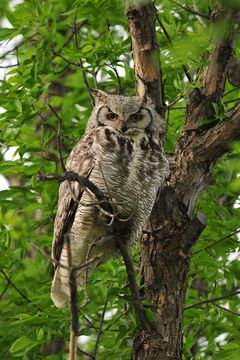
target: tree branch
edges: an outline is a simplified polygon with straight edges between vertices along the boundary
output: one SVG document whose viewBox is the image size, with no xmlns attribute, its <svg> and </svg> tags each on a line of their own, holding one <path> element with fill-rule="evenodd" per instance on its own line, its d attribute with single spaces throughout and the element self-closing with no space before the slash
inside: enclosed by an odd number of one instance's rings
<svg viewBox="0 0 240 360">
<path fill-rule="evenodd" d="M 184 308 L 184 310 L 187 310 L 192 308 L 199 307 L 201 305 L 210 303 L 214 303 L 214 302 L 230 298 L 231 297 L 235 296 L 239 294 L 240 294 L 240 290 L 239 290 L 234 293 L 219 297 L 211 299 L 201 301 L 195 304 L 189 305 Z"/>
<path fill-rule="evenodd" d="M 112 207 L 108 201 L 108 200 L 103 192 L 93 183 L 85 177 L 81 176 L 76 173 L 71 171 L 66 171 L 63 175 L 51 174 L 47 175 L 39 174 L 37 176 L 38 181 L 56 181 L 62 182 L 67 180 L 70 181 L 77 181 L 83 189 L 84 188 L 88 188 L 95 196 L 98 201 L 101 202 L 101 207 L 105 210 L 111 213 L 112 213 Z"/>
<path fill-rule="evenodd" d="M 20 64 L 16 63 L 18 64 L 11 64 L 3 66 L 0 66 L 1 69 L 9 68 L 18 66 Z"/>
<path fill-rule="evenodd" d="M 183 6 L 183 5 L 173 0 L 170 0 L 172 3 L 178 6 L 184 10 L 194 15 L 199 16 L 207 20 L 210 20 L 210 16 L 199 12 L 187 6 Z"/>
<path fill-rule="evenodd" d="M 233 141 L 240 139 L 240 103 L 238 103 L 233 110 L 227 113 L 225 119 L 222 121 L 214 121 L 201 126 L 186 130 L 182 134 L 175 148 L 175 169 L 171 172 L 170 184 L 175 190 L 179 199 L 188 207 L 188 214 L 191 215 L 193 213 L 196 201 L 202 191 L 211 179 L 210 167 L 225 153 L 228 151 Z"/>
<path fill-rule="evenodd" d="M 93 354 L 93 358 L 96 359 L 97 355 L 97 353 L 99 345 L 100 338 L 102 334 L 102 330 L 104 319 L 104 318 L 106 311 L 107 307 L 108 299 L 106 299 L 101 316 L 100 325 L 98 330 L 97 337 L 94 350 Z"/>
<path fill-rule="evenodd" d="M 227 308 L 216 303 L 213 303 L 213 305 L 227 312 L 231 313 L 231 314 L 236 316 L 240 316 L 240 313 L 233 311 Z"/>
<path fill-rule="evenodd" d="M 132 41 L 133 58 L 135 67 L 135 72 L 137 83 L 137 93 L 141 96 L 145 96 L 144 91 L 146 90 L 147 95 L 150 97 L 155 105 L 157 111 L 163 116 L 164 114 L 164 95 L 162 77 L 159 56 L 159 48 L 157 44 L 157 40 L 155 28 L 155 9 L 152 1 L 143 2 L 135 1 L 126 1 L 126 16 L 128 20 Z M 142 89 L 142 82 L 145 88 L 146 89 Z"/>
<path fill-rule="evenodd" d="M 192 255 L 195 255 L 203 251 L 205 251 L 209 249 L 210 248 L 211 248 L 224 241 L 227 239 L 228 239 L 237 234 L 240 232 L 240 230 L 235 230 L 237 231 L 234 231 L 220 239 L 212 243 L 207 246 L 192 253 Z"/>
<path fill-rule="evenodd" d="M 220 40 L 215 40 L 214 49 L 209 58 L 209 63 L 201 76 L 201 86 L 199 90 L 194 89 L 190 95 L 186 118 L 185 128 L 187 129 L 192 128 L 201 122 L 202 120 L 212 118 L 215 116 L 215 111 L 213 103 L 218 103 L 223 95 L 229 67 L 232 59 L 234 43 L 237 33 L 235 29 L 236 14 L 234 9 L 226 11 L 223 18 L 221 20 L 221 26 L 225 31 Z"/>
</svg>

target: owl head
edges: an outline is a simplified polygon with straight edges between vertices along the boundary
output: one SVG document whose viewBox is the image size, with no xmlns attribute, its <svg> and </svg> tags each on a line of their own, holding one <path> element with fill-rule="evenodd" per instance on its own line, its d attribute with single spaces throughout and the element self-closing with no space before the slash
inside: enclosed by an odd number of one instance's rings
<svg viewBox="0 0 240 360">
<path fill-rule="evenodd" d="M 147 131 L 158 134 L 160 137 L 164 132 L 164 121 L 156 111 L 152 102 L 149 97 L 142 98 L 138 96 L 128 96 L 112 95 L 92 88 L 91 93 L 95 100 L 95 105 L 89 120 L 86 132 L 88 132 L 99 127 L 110 127 L 124 135 L 127 135 L 134 131 L 140 132 L 143 131 Z"/>
</svg>

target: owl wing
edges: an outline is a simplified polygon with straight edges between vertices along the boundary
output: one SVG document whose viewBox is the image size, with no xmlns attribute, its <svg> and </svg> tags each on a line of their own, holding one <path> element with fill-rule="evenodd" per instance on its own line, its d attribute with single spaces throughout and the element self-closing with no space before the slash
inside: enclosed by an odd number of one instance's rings
<svg viewBox="0 0 240 360">
<path fill-rule="evenodd" d="M 78 183 L 64 181 L 60 186 L 58 203 L 54 226 L 54 232 L 52 248 L 52 257 L 54 260 L 54 267 L 56 270 L 57 264 L 60 260 L 62 250 L 64 242 L 64 237 L 70 230 L 74 220 L 76 211 L 82 196 L 84 189 L 81 188 Z M 66 163 L 66 169 L 69 171 L 73 171 L 82 176 L 89 177 L 94 166 L 95 161 L 91 151 L 92 139 L 91 141 L 92 136 L 88 136 L 79 141 L 79 142 L 72 151 Z"/>
</svg>

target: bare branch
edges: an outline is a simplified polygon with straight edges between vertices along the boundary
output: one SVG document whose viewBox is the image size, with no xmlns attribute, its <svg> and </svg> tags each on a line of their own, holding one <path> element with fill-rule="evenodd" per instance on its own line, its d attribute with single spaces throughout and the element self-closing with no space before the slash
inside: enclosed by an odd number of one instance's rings
<svg viewBox="0 0 240 360">
<path fill-rule="evenodd" d="M 67 171 L 65 174 L 61 175 L 52 174 L 46 175 L 39 174 L 37 177 L 39 182 L 40 181 L 49 181 L 56 180 L 60 182 L 67 181 L 65 180 L 72 181 L 77 181 L 83 189 L 84 188 L 88 188 L 95 196 L 97 200 L 101 202 L 101 205 L 103 209 L 111 213 L 112 213 L 112 208 L 110 204 L 106 198 L 104 193 L 99 189 L 89 180 L 85 177 L 79 175 L 71 171 Z"/>
<path fill-rule="evenodd" d="M 68 46 L 73 38 L 76 32 L 78 32 L 83 26 L 88 25 L 89 25 L 89 21 L 86 19 L 84 20 L 78 24 L 75 24 L 75 27 L 73 32 L 73 28 L 72 26 L 72 30 L 71 34 L 64 44 L 63 43 L 62 49 Z"/>
<path fill-rule="evenodd" d="M 36 305 L 24 294 L 23 293 L 11 280 L 7 275 L 3 269 L 0 269 L 0 271 L 3 275 L 7 281 L 19 294 L 22 298 L 34 307 L 39 311 L 42 312 L 42 309 L 41 309 Z"/>
<path fill-rule="evenodd" d="M 40 253 L 46 258 L 52 262 L 56 265 L 65 269 L 69 270 L 69 267 L 65 266 L 60 262 L 53 258 L 45 251 L 32 242 L 31 243 L 32 247 L 35 249 Z M 83 270 L 96 261 L 100 259 L 103 254 L 101 252 L 100 254 L 93 257 L 89 260 L 87 261 L 83 264 L 79 266 L 72 266 L 72 268 L 74 271 L 78 271 Z"/>
<path fill-rule="evenodd" d="M 108 331 L 119 319 L 126 315 L 127 315 L 128 311 L 129 310 L 126 310 L 117 317 L 115 318 L 117 319 L 115 319 L 105 327 L 104 331 Z"/>
<path fill-rule="evenodd" d="M 86 356 L 91 359 L 95 360 L 95 359 L 91 354 L 86 352 L 87 351 L 83 351 L 83 350 L 78 348 L 77 351 L 77 352 Z"/>
<path fill-rule="evenodd" d="M 116 76 L 118 85 L 118 95 L 121 94 L 122 90 L 121 79 L 117 70 L 115 66 L 110 65 L 106 65 L 109 67 L 113 70 Z"/>
<path fill-rule="evenodd" d="M 219 297 L 211 299 L 201 301 L 195 304 L 189 305 L 184 308 L 184 310 L 187 310 L 193 308 L 198 307 L 202 305 L 210 303 L 214 303 L 214 302 L 230 298 L 231 297 L 235 296 L 239 294 L 240 294 L 240 290 L 239 290 L 235 292 L 234 293 Z"/>
<path fill-rule="evenodd" d="M 170 0 L 170 1 L 184 10 L 194 15 L 196 15 L 203 18 L 207 20 L 210 20 L 210 16 L 199 12 L 195 10 L 190 7 L 186 6 L 184 6 L 181 4 L 173 0 Z"/>
<path fill-rule="evenodd" d="M 231 310 L 216 303 L 213 303 L 213 305 L 227 312 L 231 313 L 231 314 L 236 316 L 240 316 L 240 313 L 236 312 Z"/>
<path fill-rule="evenodd" d="M 59 52 L 57 52 L 53 51 L 53 54 L 58 57 L 59 57 L 63 60 L 70 65 L 73 65 L 77 67 L 81 67 L 81 65 L 79 63 L 71 61 L 66 58 Z"/>
<path fill-rule="evenodd" d="M 108 299 L 106 299 L 102 312 L 101 317 L 100 323 L 99 327 L 96 341 L 94 350 L 93 355 L 94 360 L 96 358 L 99 345 L 100 338 L 102 334 L 102 329 L 105 315 L 107 307 Z"/>
<path fill-rule="evenodd" d="M 220 239 L 212 243 L 207 246 L 192 253 L 192 255 L 195 255 L 201 252 L 209 249 L 210 248 L 211 248 L 224 241 L 227 239 L 228 239 L 237 234 L 240 232 L 240 230 L 235 230 L 237 231 L 234 231 Z"/>
<path fill-rule="evenodd" d="M 15 67 L 19 65 L 18 63 L 16 64 L 11 64 L 3 66 L 0 66 L 0 68 L 4 69 L 7 68 Z"/>
</svg>

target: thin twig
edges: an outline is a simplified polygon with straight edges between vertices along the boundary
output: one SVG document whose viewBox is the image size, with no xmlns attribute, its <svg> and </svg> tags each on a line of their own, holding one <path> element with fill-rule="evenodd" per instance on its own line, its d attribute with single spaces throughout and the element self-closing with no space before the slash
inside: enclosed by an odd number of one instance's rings
<svg viewBox="0 0 240 360">
<path fill-rule="evenodd" d="M 203 248 L 196 251 L 191 254 L 194 255 L 195 255 L 203 251 L 205 251 L 212 247 L 213 247 L 225 240 L 239 233 L 240 231 L 240 229 L 239 229 L 235 231 L 234 231 L 231 233 L 216 241 Z"/>
<path fill-rule="evenodd" d="M 10 279 L 7 275 L 3 269 L 0 269 L 0 271 L 3 275 L 7 281 L 19 294 L 22 298 L 30 304 L 37 309 L 37 310 L 42 312 L 42 309 L 41 309 L 36 305 L 24 294 L 22 292 Z"/>
<path fill-rule="evenodd" d="M 52 174 L 46 175 L 38 174 L 37 178 L 39 182 L 40 181 L 52 181 L 58 180 L 56 181 L 62 182 L 67 180 L 70 181 L 77 181 L 83 189 L 84 188 L 88 188 L 95 196 L 97 200 L 102 202 L 102 208 L 107 211 L 107 212 L 112 213 L 112 207 L 109 202 L 104 193 L 93 183 L 90 180 L 83 176 L 81 176 L 76 173 L 72 171 L 68 171 L 61 175 Z"/>
<path fill-rule="evenodd" d="M 3 297 L 8 288 L 10 284 L 10 282 L 8 278 L 7 283 L 0 296 L 0 299 Z"/>
<path fill-rule="evenodd" d="M 109 67 L 113 70 L 116 76 L 118 84 L 118 95 L 120 95 L 122 91 L 121 79 L 117 70 L 114 66 L 110 65 L 106 65 Z"/>
<path fill-rule="evenodd" d="M 127 315 L 127 314 L 129 310 L 127 310 L 125 311 L 119 315 L 115 320 L 114 318 L 114 321 L 110 323 L 105 327 L 104 331 L 108 331 L 120 318 L 126 315 Z"/>
<path fill-rule="evenodd" d="M 192 14 L 203 18 L 207 20 L 210 20 L 210 17 L 208 15 L 204 14 L 201 13 L 187 6 L 185 6 L 173 0 L 170 0 L 170 1 L 184 10 Z"/>
<path fill-rule="evenodd" d="M 104 319 L 104 318 L 106 311 L 107 307 L 108 299 L 106 299 L 101 316 L 100 324 L 99 327 L 96 341 L 94 350 L 93 355 L 94 359 L 96 359 L 98 349 L 101 335 L 102 335 L 102 330 Z"/>
<path fill-rule="evenodd" d="M 225 311 L 237 316 L 240 316 L 240 313 L 233 311 L 227 308 L 216 303 L 213 303 L 213 305 Z"/>
<path fill-rule="evenodd" d="M 239 90 L 239 88 L 235 88 L 233 89 L 232 89 L 228 91 L 224 94 L 223 93 L 223 97 L 224 97 L 230 94 L 231 93 Z"/>
<path fill-rule="evenodd" d="M 94 356 L 93 358 L 92 354 L 88 353 L 87 352 L 82 350 L 78 348 L 77 351 L 77 352 L 86 356 L 89 357 L 89 358 L 94 360 Z"/>
<path fill-rule="evenodd" d="M 224 102 L 224 104 L 226 104 L 239 101 L 240 99 L 240 98 L 236 98 L 236 99 L 229 100 Z"/>
<path fill-rule="evenodd" d="M 77 32 L 84 26 L 89 24 L 89 20 L 86 19 L 84 20 L 80 23 L 77 25 L 76 30 Z M 72 30 L 71 34 L 64 44 L 63 43 L 62 49 L 68 46 L 74 36 L 74 32 Z"/>
<path fill-rule="evenodd" d="M 59 57 L 66 62 L 71 65 L 73 65 L 77 67 L 80 67 L 80 64 L 69 60 L 64 57 L 60 52 L 57 52 L 53 51 L 53 54 L 58 57 Z"/>
<path fill-rule="evenodd" d="M 168 105 L 164 105 L 164 108 L 169 108 L 173 106 L 175 104 L 184 97 L 182 96 L 180 96 L 178 97 L 169 104 Z"/>
<path fill-rule="evenodd" d="M 67 270 L 69 270 L 69 267 L 62 264 L 60 263 L 62 262 L 58 261 L 50 256 L 49 254 L 32 242 L 31 243 L 32 247 L 42 254 L 43 256 L 52 262 L 56 265 L 63 268 Z M 100 255 L 96 255 L 89 260 L 87 261 L 83 264 L 79 266 L 72 266 L 72 268 L 74 271 L 78 271 L 83 270 L 90 265 L 96 261 L 100 259 L 103 254 L 103 253 L 98 254 Z"/>
<path fill-rule="evenodd" d="M 169 43 L 172 44 L 172 40 L 166 29 L 163 24 L 159 16 L 158 15 L 158 11 L 156 7 L 155 6 L 155 11 L 157 22 L 158 20 L 159 25 L 163 32 Z M 192 83 L 192 80 L 187 68 L 185 65 L 182 65 L 183 70 L 186 76 L 190 83 L 191 81 Z M 196 90 L 199 91 L 199 89 Z"/>
<path fill-rule="evenodd" d="M 172 44 L 172 42 L 171 38 L 168 33 L 158 14 L 158 11 L 156 7 L 155 8 L 155 15 L 158 23 L 169 43 Z"/>
<path fill-rule="evenodd" d="M 70 66 L 70 64 L 67 64 L 64 68 L 58 71 L 56 71 L 55 70 L 54 75 L 56 75 L 60 74 L 66 71 Z"/>
<path fill-rule="evenodd" d="M 184 107 L 174 107 L 170 109 L 171 111 L 174 110 L 186 110 L 186 106 L 182 106 Z"/>
<path fill-rule="evenodd" d="M 7 68 L 15 67 L 19 65 L 20 64 L 11 64 L 13 65 L 0 66 L 0 68 L 4 69 Z"/>
<path fill-rule="evenodd" d="M 43 256 L 49 260 L 53 260 L 51 258 L 51 255 L 45 251 L 45 250 L 41 248 L 37 245 L 35 243 L 31 242 L 31 246 L 37 251 L 43 255 Z"/>
<path fill-rule="evenodd" d="M 94 324 L 86 317 L 88 316 L 83 315 L 83 317 L 89 325 L 89 327 L 93 328 L 97 333 L 98 329 L 95 325 L 94 327 Z"/>
<path fill-rule="evenodd" d="M 240 294 L 240 290 L 239 290 L 234 293 L 227 295 L 216 298 L 201 301 L 195 304 L 190 305 L 185 307 L 184 310 L 187 310 L 192 308 L 199 307 L 199 306 L 204 304 L 213 303 L 217 301 L 223 300 L 237 295 Z"/>
</svg>

